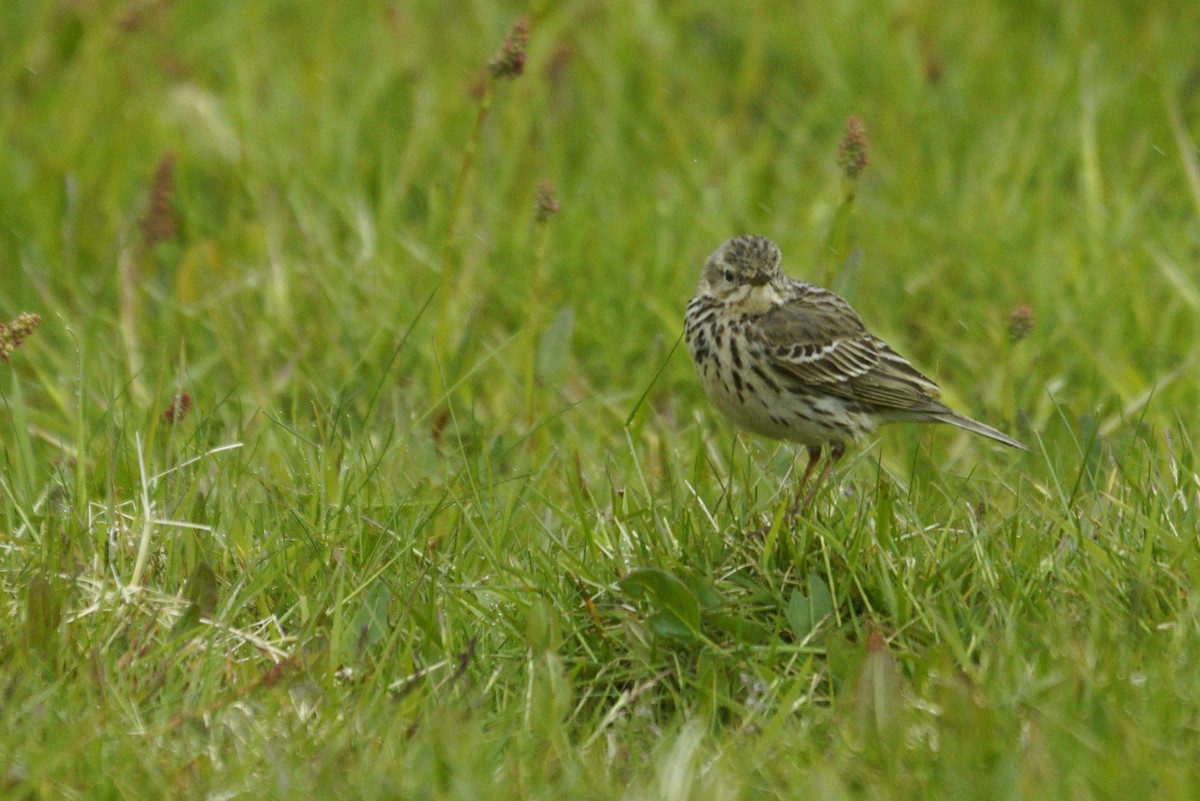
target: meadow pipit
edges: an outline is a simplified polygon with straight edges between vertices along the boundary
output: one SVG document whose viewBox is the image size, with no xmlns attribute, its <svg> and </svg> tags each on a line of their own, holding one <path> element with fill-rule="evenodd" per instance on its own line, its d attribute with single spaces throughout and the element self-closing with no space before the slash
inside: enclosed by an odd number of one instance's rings
<svg viewBox="0 0 1200 801">
<path fill-rule="evenodd" d="M 1027 450 L 1026 446 L 997 430 L 951 410 L 939 401 L 939 387 L 869 331 L 858 314 L 836 293 L 783 274 L 779 247 L 765 237 L 748 235 L 728 239 L 705 262 L 697 293 L 687 307 L 685 337 L 705 392 L 714 405 L 737 426 L 764 436 L 792 441 L 808 447 L 809 461 L 798 490 L 796 505 L 826 444 L 831 455 L 813 487 L 814 492 L 844 451 L 846 442 L 864 437 L 884 422 L 943 422 L 980 434 L 1012 447 Z"/>
</svg>

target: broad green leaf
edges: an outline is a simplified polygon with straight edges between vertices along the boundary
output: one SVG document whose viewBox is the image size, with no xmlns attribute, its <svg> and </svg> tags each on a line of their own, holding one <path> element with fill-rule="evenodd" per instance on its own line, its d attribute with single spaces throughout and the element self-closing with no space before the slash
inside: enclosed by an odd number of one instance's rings
<svg viewBox="0 0 1200 801">
<path fill-rule="evenodd" d="M 734 639 L 738 644 L 753 645 L 764 643 L 771 638 L 771 631 L 758 622 L 745 618 L 725 613 L 713 612 L 706 612 L 703 619 Z"/>
<path fill-rule="evenodd" d="M 789 601 L 785 609 L 785 616 L 794 635 L 799 639 L 803 639 L 809 635 L 813 628 L 812 613 L 809 601 L 797 590 L 793 590 L 790 596 Z"/>
<path fill-rule="evenodd" d="M 802 596 L 798 590 L 793 590 L 785 611 L 785 616 L 795 636 L 802 639 L 806 637 L 828 616 L 833 612 L 833 600 L 827 584 L 820 576 L 814 573 L 808 575 L 808 597 Z"/>
<path fill-rule="evenodd" d="M 360 649 L 376 643 L 386 635 L 389 629 L 388 618 L 391 600 L 391 594 L 386 582 L 376 581 L 366 592 L 361 606 L 354 620 L 354 629 L 358 638 L 357 644 Z"/>
<path fill-rule="evenodd" d="M 708 609 L 719 606 L 723 603 L 723 598 L 714 585 L 706 579 L 688 574 L 683 580 L 686 586 L 696 598 L 702 609 Z"/>
<path fill-rule="evenodd" d="M 698 634 L 700 627 L 700 606 L 696 597 L 681 580 L 663 570 L 652 568 L 644 568 L 631 571 L 621 582 L 622 590 L 635 597 L 652 600 L 664 611 L 673 615 L 694 634 Z"/>
<path fill-rule="evenodd" d="M 866 654 L 856 680 L 854 706 L 861 732 L 865 735 L 877 737 L 881 743 L 886 744 L 895 741 L 904 710 L 904 689 L 903 680 L 881 634 L 873 631 L 869 637 Z"/>
<path fill-rule="evenodd" d="M 812 620 L 814 627 L 821 622 L 824 618 L 832 613 L 834 609 L 833 599 L 828 586 L 822 577 L 814 573 L 810 573 L 808 577 L 809 601 Z"/>
<path fill-rule="evenodd" d="M 697 641 L 697 636 L 694 630 L 688 626 L 674 614 L 668 611 L 660 611 L 651 614 L 646 620 L 646 624 L 651 631 L 658 636 L 689 643 Z"/>
<path fill-rule="evenodd" d="M 543 598 L 538 598 L 530 606 L 527 614 L 526 625 L 526 644 L 532 653 L 537 654 L 557 649 L 561 643 L 562 637 L 560 627 L 557 616 L 551 606 Z"/>
</svg>

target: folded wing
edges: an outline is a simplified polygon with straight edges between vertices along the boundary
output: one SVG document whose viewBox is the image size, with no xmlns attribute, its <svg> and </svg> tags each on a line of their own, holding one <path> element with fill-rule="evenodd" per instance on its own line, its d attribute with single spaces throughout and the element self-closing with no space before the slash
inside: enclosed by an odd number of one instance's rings
<svg viewBox="0 0 1200 801">
<path fill-rule="evenodd" d="M 939 387 L 883 342 L 871 335 L 856 312 L 843 300 L 834 294 L 814 287 L 810 295 L 802 300 L 779 305 L 759 318 L 755 326 L 757 338 L 770 362 L 786 380 L 808 386 L 820 387 L 825 392 L 874 407 L 879 411 L 938 413 L 948 409 L 938 401 Z"/>
</svg>

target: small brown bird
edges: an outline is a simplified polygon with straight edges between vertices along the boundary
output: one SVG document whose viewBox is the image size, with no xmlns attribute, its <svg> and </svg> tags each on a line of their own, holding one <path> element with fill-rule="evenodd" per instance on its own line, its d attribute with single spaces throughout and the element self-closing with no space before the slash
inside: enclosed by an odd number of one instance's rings
<svg viewBox="0 0 1200 801">
<path fill-rule="evenodd" d="M 939 401 L 939 387 L 869 331 L 860 317 L 844 299 L 830 291 L 783 274 L 779 247 L 763 236 L 744 235 L 727 240 L 705 262 L 696 296 L 688 304 L 684 335 L 705 392 L 714 405 L 737 426 L 762 436 L 793 441 L 807 447 L 809 458 L 797 495 L 797 503 L 827 444 L 831 455 L 813 487 L 814 492 L 844 451 L 846 442 L 867 436 L 880 424 L 894 422 L 945 422 L 1026 451 L 1026 446 L 996 429 L 955 412 Z"/>
</svg>

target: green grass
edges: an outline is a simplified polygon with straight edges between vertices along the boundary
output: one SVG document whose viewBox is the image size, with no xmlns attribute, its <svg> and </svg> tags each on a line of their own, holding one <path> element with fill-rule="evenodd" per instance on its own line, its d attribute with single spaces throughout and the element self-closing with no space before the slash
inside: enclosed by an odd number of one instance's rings
<svg viewBox="0 0 1200 801">
<path fill-rule="evenodd" d="M 1194 44 L 1200 5 L 1174 2 L 744 4 L 580 0 L 566 4 L 89 2 L 4 1 L 0 14 L 0 321 L 36 311 L 43 322 L 0 370 L 0 796 L 19 798 L 1195 798 L 1200 792 L 1200 479 L 1196 434 L 1200 427 L 1200 62 Z M 802 520 L 786 526 L 792 449 L 733 433 L 704 399 L 678 335 L 702 260 L 728 235 L 761 232 L 782 245 L 787 271 L 841 290 L 879 333 L 943 384 L 954 407 L 1026 439 L 1036 452 L 1018 455 L 947 428 L 894 427 L 851 453 Z M 848 211 L 835 153 L 849 114 L 866 121 L 872 157 Z M 532 33 L 525 75 L 491 82 L 480 118 L 487 62 L 526 10 Z M 541 180 L 554 184 L 562 211 L 539 223 L 533 201 Z M 1009 337 L 1009 314 L 1025 303 L 1036 321 L 1027 339 Z M 192 407 L 172 421 L 163 414 L 186 391 Z"/>
</svg>

